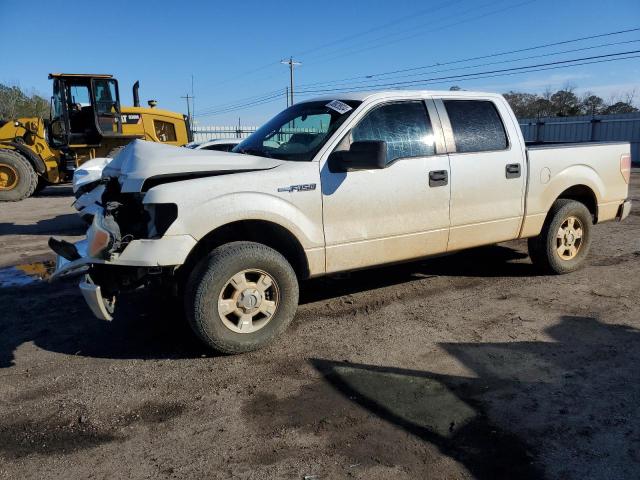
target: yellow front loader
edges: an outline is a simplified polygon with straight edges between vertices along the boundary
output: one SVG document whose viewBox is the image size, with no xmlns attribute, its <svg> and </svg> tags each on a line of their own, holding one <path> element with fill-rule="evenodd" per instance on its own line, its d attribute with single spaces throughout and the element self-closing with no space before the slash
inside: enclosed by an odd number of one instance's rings
<svg viewBox="0 0 640 480">
<path fill-rule="evenodd" d="M 181 146 L 192 140 L 187 116 L 182 114 L 155 108 L 156 101 L 149 101 L 149 107 L 140 107 L 137 82 L 133 85 L 133 107 L 121 107 L 117 80 L 110 75 L 82 74 L 50 74 L 49 78 L 53 80 L 53 94 L 51 98 L 51 118 L 46 120 L 41 118 L 19 118 L 0 122 L 0 201 L 18 201 L 28 197 L 46 186 L 71 180 L 74 170 L 86 160 L 98 157 L 111 157 L 135 138 Z"/>
</svg>

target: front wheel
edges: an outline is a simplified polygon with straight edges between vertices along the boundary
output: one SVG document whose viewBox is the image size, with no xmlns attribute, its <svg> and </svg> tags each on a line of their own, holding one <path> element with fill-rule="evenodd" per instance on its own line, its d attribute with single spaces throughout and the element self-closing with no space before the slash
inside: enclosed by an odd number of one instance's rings
<svg viewBox="0 0 640 480">
<path fill-rule="evenodd" d="M 591 214 L 584 204 L 570 199 L 560 199 L 553 204 L 539 236 L 528 239 L 528 248 L 532 262 L 547 273 L 558 274 L 570 273 L 582 267 L 589 251 L 591 242 L 592 222 Z"/>
<path fill-rule="evenodd" d="M 192 328 L 204 343 L 221 353 L 242 353 L 263 347 L 284 331 L 295 315 L 299 294 L 297 278 L 291 266 L 280 253 L 262 244 L 251 242 L 232 242 L 215 249 L 199 263 L 190 276 L 185 290 L 185 309 Z"/>
</svg>

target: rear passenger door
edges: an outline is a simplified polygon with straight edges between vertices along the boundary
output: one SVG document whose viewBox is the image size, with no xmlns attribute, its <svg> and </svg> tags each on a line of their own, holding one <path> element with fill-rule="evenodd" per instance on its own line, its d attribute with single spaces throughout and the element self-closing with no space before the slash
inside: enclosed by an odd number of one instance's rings
<svg viewBox="0 0 640 480">
<path fill-rule="evenodd" d="M 436 101 L 447 143 L 451 172 L 451 195 L 450 214 L 451 222 L 448 251 L 514 239 L 518 235 L 524 211 L 525 180 L 527 176 L 523 147 L 520 143 L 520 137 L 504 104 L 485 99 L 453 99 L 441 98 Z"/>
</svg>

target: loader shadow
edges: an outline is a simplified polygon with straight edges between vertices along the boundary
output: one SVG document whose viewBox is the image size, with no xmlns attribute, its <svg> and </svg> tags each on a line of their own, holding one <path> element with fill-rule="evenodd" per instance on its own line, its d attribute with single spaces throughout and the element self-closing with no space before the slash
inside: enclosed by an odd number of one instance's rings
<svg viewBox="0 0 640 480">
<path fill-rule="evenodd" d="M 68 196 L 70 197 L 70 201 L 73 200 L 73 189 L 71 184 L 54 185 L 50 185 L 46 187 L 40 192 L 33 196 L 40 197 L 59 197 Z"/>
<path fill-rule="evenodd" d="M 566 316 L 547 330 L 553 341 L 500 343 L 445 343 L 440 346 L 475 373 L 475 377 L 436 374 L 431 372 L 316 359 L 309 360 L 328 383 L 345 398 L 378 417 L 435 446 L 444 454 L 463 464 L 478 480 L 555 478 L 576 479 L 640 479 L 640 413 L 634 400 L 640 397 L 640 371 L 634 367 L 640 359 L 640 330 L 620 325 L 607 325 L 594 318 Z M 551 473 L 542 467 L 541 454 L 544 450 L 546 465 L 553 464 Z M 372 441 L 384 443 L 384 439 L 379 437 Z M 612 370 L 613 365 L 628 366 Z M 318 417 L 330 413 L 317 411 Z"/>
<path fill-rule="evenodd" d="M 0 223 L 0 236 L 5 235 L 81 235 L 86 231 L 87 226 L 77 214 L 62 214 L 52 218 L 40 220 L 34 224 L 29 224 L 25 225 L 12 223 Z"/>
</svg>

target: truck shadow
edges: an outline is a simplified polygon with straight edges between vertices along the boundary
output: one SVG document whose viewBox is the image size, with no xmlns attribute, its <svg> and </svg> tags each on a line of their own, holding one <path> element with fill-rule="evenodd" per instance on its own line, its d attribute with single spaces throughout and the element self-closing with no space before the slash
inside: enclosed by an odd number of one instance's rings
<svg viewBox="0 0 640 480">
<path fill-rule="evenodd" d="M 546 331 L 553 341 L 494 343 L 445 343 L 440 346 L 474 373 L 473 377 L 437 374 L 427 371 L 312 359 L 311 363 L 329 384 L 346 399 L 378 417 L 435 446 L 444 454 L 460 462 L 479 480 L 562 478 L 581 479 L 640 478 L 639 434 L 640 414 L 635 401 L 640 395 L 640 370 L 631 366 L 640 362 L 640 331 L 626 326 L 605 324 L 592 317 L 565 316 Z M 543 472 L 541 454 L 545 465 L 552 465 L 551 471 Z M 331 415 L 318 409 L 317 416 Z"/>
<path fill-rule="evenodd" d="M 120 298 L 117 306 L 115 318 L 112 322 L 98 320 L 92 316 L 78 292 L 75 280 L 67 280 L 51 285 L 37 283 L 31 286 L 0 288 L 0 303 L 7 314 L 0 318 L 0 368 L 13 365 L 13 351 L 23 343 L 32 341 L 41 348 L 66 354 L 105 358 L 192 358 L 212 354 L 194 336 L 184 317 L 181 301 L 155 291 L 142 292 Z M 353 273 L 349 282 L 339 278 L 312 280 L 301 284 L 301 304 L 338 297 L 360 291 L 421 280 L 431 275 L 472 276 L 484 273 L 488 275 L 517 275 L 534 274 L 531 264 L 511 264 L 506 260 L 527 257 L 520 252 L 509 247 L 495 246 L 422 262 L 375 269 Z"/>
<path fill-rule="evenodd" d="M 527 260 L 526 245 L 522 242 L 513 242 L 508 244 L 486 246 L 419 261 L 369 269 L 341 275 L 309 280 L 301 286 L 301 304 L 317 301 L 383 287 L 421 280 L 433 276 L 466 277 L 528 277 L 540 275 L 537 268 Z"/>
</svg>

